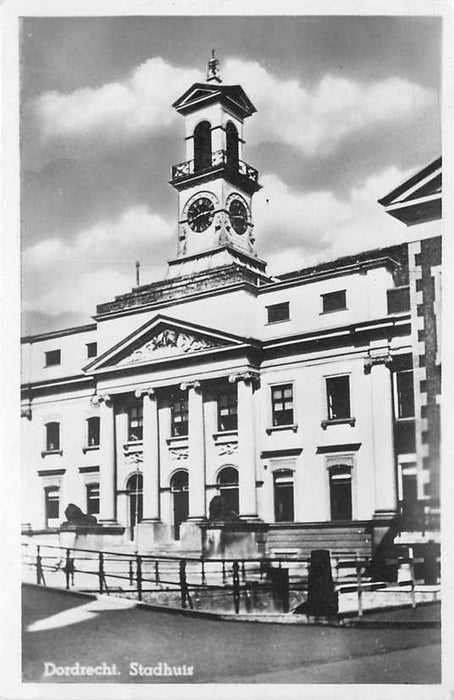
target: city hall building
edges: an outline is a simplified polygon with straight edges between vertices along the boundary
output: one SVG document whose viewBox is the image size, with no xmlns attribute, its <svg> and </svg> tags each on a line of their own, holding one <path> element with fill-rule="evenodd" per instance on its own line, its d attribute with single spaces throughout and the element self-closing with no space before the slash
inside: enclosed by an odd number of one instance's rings
<svg viewBox="0 0 454 700">
<path fill-rule="evenodd" d="M 98 519 L 97 538 L 125 548 L 133 541 L 144 551 L 202 549 L 203 533 L 216 523 L 260 533 L 266 553 L 305 552 L 320 545 L 343 551 L 370 551 L 388 531 L 418 530 L 422 518 L 437 515 L 439 459 L 441 235 L 426 237 L 426 224 L 441 218 L 441 158 L 405 182 L 376 204 L 409 227 L 408 243 L 363 252 L 277 276 L 268 275 L 266 262 L 257 257 L 251 207 L 254 194 L 260 188 L 258 171 L 243 160 L 243 125 L 256 109 L 241 87 L 220 82 L 217 60 L 210 60 L 206 83 L 194 83 L 173 105 L 185 123 L 185 161 L 172 167 L 171 183 L 179 197 L 177 256 L 169 261 L 165 279 L 135 288 L 98 307 L 88 325 L 25 337 L 22 341 L 22 479 L 24 533 L 56 537 L 70 502 Z"/>
</svg>

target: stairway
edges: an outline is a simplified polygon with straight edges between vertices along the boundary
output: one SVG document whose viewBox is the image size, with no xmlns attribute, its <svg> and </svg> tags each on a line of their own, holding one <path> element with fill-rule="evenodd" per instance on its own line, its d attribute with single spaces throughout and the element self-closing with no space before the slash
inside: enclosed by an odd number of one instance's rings
<svg viewBox="0 0 454 700">
<path fill-rule="evenodd" d="M 347 557 L 370 557 L 372 553 L 372 538 L 368 530 L 369 522 L 355 521 L 350 523 L 275 523 L 270 525 L 267 535 L 266 548 L 266 556 L 270 557 L 289 556 L 310 557 L 310 552 L 315 549 L 329 549 L 333 555 L 341 555 Z"/>
</svg>

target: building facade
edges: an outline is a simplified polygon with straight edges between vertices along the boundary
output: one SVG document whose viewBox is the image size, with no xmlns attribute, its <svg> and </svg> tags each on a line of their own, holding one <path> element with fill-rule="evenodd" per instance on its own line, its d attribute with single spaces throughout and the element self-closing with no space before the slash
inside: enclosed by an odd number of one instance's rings
<svg viewBox="0 0 454 700">
<path fill-rule="evenodd" d="M 416 506 L 437 508 L 439 460 L 439 347 L 441 235 L 342 258 L 275 277 L 268 275 L 265 262 L 256 256 L 251 201 L 260 186 L 258 172 L 243 160 L 243 125 L 256 109 L 240 86 L 222 85 L 215 57 L 209 63 L 206 83 L 196 83 L 173 105 L 185 122 L 186 160 L 172 168 L 171 184 L 179 196 L 177 256 L 169 261 L 166 279 L 139 287 L 97 307 L 93 322 L 84 326 L 22 338 L 23 495 L 23 526 L 28 533 L 56 534 L 71 502 L 97 518 L 105 533 L 124 546 L 133 539 L 143 548 L 197 546 L 197 534 L 213 519 L 265 525 L 267 551 L 300 551 L 321 541 L 336 549 L 370 550 L 402 513 L 414 515 Z M 432 200 L 442 201 L 431 170 L 380 200 L 390 214 L 413 226 L 441 217 Z M 221 495 L 221 513 L 214 514 L 213 497 Z M 418 212 L 408 219 L 412 200 Z"/>
</svg>

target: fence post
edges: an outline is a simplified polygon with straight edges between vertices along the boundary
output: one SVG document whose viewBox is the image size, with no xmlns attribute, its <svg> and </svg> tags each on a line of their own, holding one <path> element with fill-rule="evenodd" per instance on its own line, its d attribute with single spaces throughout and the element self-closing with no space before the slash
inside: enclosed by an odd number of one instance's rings
<svg viewBox="0 0 454 700">
<path fill-rule="evenodd" d="M 181 600 L 182 608 L 186 608 L 188 601 L 190 609 L 192 609 L 192 602 L 189 594 L 187 582 L 186 571 L 186 560 L 181 559 L 179 563 L 180 585 Z"/>
<path fill-rule="evenodd" d="M 358 608 L 358 617 L 362 617 L 363 613 L 362 598 L 362 577 L 361 564 L 357 557 L 356 562 L 357 588 Z"/>
<path fill-rule="evenodd" d="M 414 550 L 410 549 L 411 553 L 409 556 L 410 573 L 411 581 L 411 605 L 413 609 L 416 608 L 415 582 L 415 567 L 413 557 L 413 551 Z"/>
<path fill-rule="evenodd" d="M 236 614 L 240 613 L 239 612 L 240 596 L 239 568 L 238 561 L 234 560 L 232 565 L 233 579 L 233 595 L 234 609 Z"/>
<path fill-rule="evenodd" d="M 37 583 L 39 586 L 42 582 L 42 584 L 46 585 L 42 568 L 42 559 L 40 553 L 40 545 L 37 545 L 36 564 L 36 577 Z"/>
<path fill-rule="evenodd" d="M 70 554 L 70 550 L 68 547 L 66 550 L 66 556 L 65 565 L 63 570 L 65 574 L 66 584 L 67 591 L 70 587 L 71 578 L 74 585 L 74 564 L 71 558 Z"/>
<path fill-rule="evenodd" d="M 241 565 L 242 580 L 244 583 L 246 579 L 245 572 L 245 563 L 243 559 Z"/>
<path fill-rule="evenodd" d="M 132 586 L 134 581 L 133 570 L 133 566 L 132 559 L 129 559 L 129 585 Z"/>
<path fill-rule="evenodd" d="M 159 584 L 160 582 L 159 562 L 159 560 L 156 560 L 155 563 L 155 580 L 156 584 Z"/>
<path fill-rule="evenodd" d="M 201 562 L 201 582 L 203 586 L 206 582 L 205 569 L 205 563 L 203 559 Z"/>
<path fill-rule="evenodd" d="M 103 553 L 99 551 L 98 560 L 98 566 L 99 588 L 99 592 L 101 595 L 104 591 L 105 578 L 104 573 L 104 562 Z"/>
<path fill-rule="evenodd" d="M 142 559 L 141 555 L 137 555 L 136 558 L 136 574 L 137 588 L 138 600 L 141 601 L 142 599 Z"/>
<path fill-rule="evenodd" d="M 226 581 L 225 561 L 223 559 L 222 564 L 222 579 L 223 583 L 227 582 Z"/>
</svg>

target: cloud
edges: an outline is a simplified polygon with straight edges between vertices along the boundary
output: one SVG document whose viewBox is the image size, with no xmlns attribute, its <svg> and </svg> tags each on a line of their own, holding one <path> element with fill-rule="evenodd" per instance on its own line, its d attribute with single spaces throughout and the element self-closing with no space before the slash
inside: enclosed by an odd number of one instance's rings
<svg viewBox="0 0 454 700">
<path fill-rule="evenodd" d="M 136 67 L 122 82 L 109 83 L 97 88 L 85 88 L 66 94 L 53 91 L 42 94 L 34 101 L 34 111 L 40 125 L 42 134 L 46 138 L 97 137 L 106 142 L 142 137 L 161 131 L 172 123 L 176 116 L 171 103 L 201 76 L 199 71 L 173 66 L 157 56 Z"/>
<path fill-rule="evenodd" d="M 433 102 L 434 95 L 423 87 L 398 77 L 364 83 L 349 78 L 326 74 L 310 91 L 297 80 L 284 80 L 277 77 L 256 62 L 228 59 L 222 67 L 224 83 L 241 83 L 259 110 L 247 131 L 247 138 L 251 143 L 274 142 L 284 143 L 309 156 L 331 151 L 346 137 L 363 129 L 411 119 Z M 55 91 L 44 93 L 35 100 L 33 107 L 41 135 L 46 139 L 69 139 L 74 138 L 97 139 L 97 146 L 150 137 L 160 133 L 174 123 L 177 115 L 171 106 L 172 102 L 195 82 L 203 79 L 199 71 L 172 65 L 160 57 L 154 57 L 140 65 L 121 81 L 94 88 L 85 88 L 66 94 Z"/>
<path fill-rule="evenodd" d="M 144 206 L 136 206 L 123 212 L 117 220 L 101 222 L 91 228 L 80 231 L 70 243 L 56 238 L 48 238 L 24 250 L 23 257 L 24 274 L 23 307 L 26 312 L 40 312 L 54 317 L 64 313 L 73 313 L 85 320 L 95 312 L 96 304 L 111 299 L 116 295 L 129 291 L 135 283 L 135 259 L 142 261 L 142 284 L 161 277 L 165 274 L 165 260 L 172 252 L 171 247 L 174 236 L 173 227 L 161 217 L 151 212 Z"/>
<path fill-rule="evenodd" d="M 242 85 L 258 108 L 254 126 L 248 133 L 250 142 L 277 141 L 296 147 L 306 155 L 331 151 L 343 138 L 364 128 L 398 121 L 404 118 L 409 120 L 422 109 L 433 102 L 435 96 L 423 87 L 397 77 L 363 83 L 344 77 L 326 74 L 313 89 L 307 90 L 298 80 L 280 80 L 257 63 L 231 59 L 226 63 L 225 74 L 228 79 L 237 82 L 240 75 Z"/>
<path fill-rule="evenodd" d="M 264 188 L 255 195 L 254 218 L 259 254 L 269 262 L 269 272 L 277 274 L 331 259 L 342 255 L 389 245 L 408 239 L 408 229 L 384 212 L 377 199 L 413 173 L 415 169 L 403 171 L 393 166 L 371 176 L 353 188 L 344 199 L 328 191 L 300 193 L 289 187 L 276 174 L 265 174 L 261 179 Z"/>
</svg>

